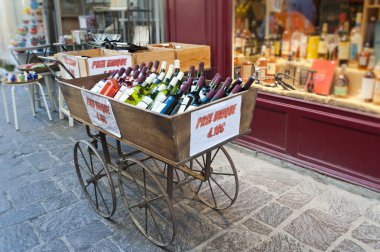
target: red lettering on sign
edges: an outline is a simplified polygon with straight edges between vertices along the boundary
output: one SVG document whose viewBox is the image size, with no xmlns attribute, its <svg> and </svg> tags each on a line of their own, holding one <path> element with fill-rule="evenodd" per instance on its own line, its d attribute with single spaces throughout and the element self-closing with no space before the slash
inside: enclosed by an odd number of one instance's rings
<svg viewBox="0 0 380 252">
<path fill-rule="evenodd" d="M 214 113 L 210 113 L 210 114 L 198 118 L 196 128 L 197 130 L 200 126 L 201 127 L 205 126 L 211 123 L 212 122 L 213 114 Z"/>
<path fill-rule="evenodd" d="M 214 127 L 211 127 L 207 135 L 208 138 L 211 138 L 224 132 L 224 128 L 226 123 L 224 122 Z"/>
<path fill-rule="evenodd" d="M 237 103 L 226 108 L 220 110 L 216 112 L 215 113 L 213 118 L 213 122 L 215 122 L 219 120 L 224 119 L 230 116 L 235 114 L 236 110 Z"/>
<path fill-rule="evenodd" d="M 96 61 L 93 61 L 92 65 L 92 69 L 97 68 L 104 68 L 106 64 L 106 60 L 100 60 Z"/>
<path fill-rule="evenodd" d="M 87 97 L 87 104 L 93 108 L 95 108 L 95 101 Z"/>
<path fill-rule="evenodd" d="M 109 106 L 106 105 L 102 103 L 98 102 L 95 101 L 95 108 L 105 114 L 110 114 L 110 111 Z"/>
<path fill-rule="evenodd" d="M 107 124 L 107 121 L 105 116 L 101 114 L 97 113 L 97 119 L 101 122 L 105 124 Z"/>
</svg>

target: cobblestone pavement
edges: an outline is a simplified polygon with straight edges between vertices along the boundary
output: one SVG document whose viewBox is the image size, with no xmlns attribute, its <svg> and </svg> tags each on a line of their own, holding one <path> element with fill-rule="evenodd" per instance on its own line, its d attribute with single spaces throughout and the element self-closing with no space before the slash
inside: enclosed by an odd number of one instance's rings
<svg viewBox="0 0 380 252">
<path fill-rule="evenodd" d="M 255 152 L 229 145 L 227 149 L 235 162 L 240 180 L 240 190 L 238 199 L 231 207 L 223 211 L 215 211 L 192 199 L 189 191 L 184 189 L 183 194 L 175 193 L 174 209 L 178 223 L 178 234 L 170 250 L 223 251 L 369 251 L 380 250 L 380 197 L 377 193 L 331 179 L 322 179 L 294 166 Z M 20 132 L 15 131 L 13 126 L 5 123 L 4 114 L 0 113 L 0 251 L 159 251 L 160 249 L 148 241 L 136 228 L 120 202 L 114 217 L 109 221 L 98 216 L 84 198 L 73 165 L 73 144 L 80 139 L 88 139 L 83 126 L 77 125 L 69 129 L 67 121 L 59 121 L 57 113 L 53 113 L 53 122 L 47 121 L 46 111 L 38 110 L 37 117 L 33 118 L 29 106 L 29 100 L 19 100 Z M 26 91 L 18 91 L 19 94 L 27 95 Z"/>
</svg>

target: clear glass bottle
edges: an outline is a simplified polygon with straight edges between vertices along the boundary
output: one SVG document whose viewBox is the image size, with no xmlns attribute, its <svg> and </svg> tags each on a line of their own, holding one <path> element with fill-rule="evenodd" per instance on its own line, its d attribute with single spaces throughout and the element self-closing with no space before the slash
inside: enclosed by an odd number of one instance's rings
<svg viewBox="0 0 380 252">
<path fill-rule="evenodd" d="M 374 66 L 374 56 L 371 56 L 370 62 L 368 66 L 368 70 L 365 74 L 362 81 L 361 89 L 360 96 L 361 94 L 361 99 L 365 102 L 371 102 L 373 99 L 375 83 L 376 79 L 375 80 L 376 77 L 373 70 Z"/>
<path fill-rule="evenodd" d="M 341 70 L 339 75 L 336 80 L 334 88 L 334 95 L 337 97 L 344 98 L 348 96 L 348 89 L 349 81 L 347 76 L 345 73 L 347 65 L 345 64 L 344 63 L 341 67 Z"/>
</svg>

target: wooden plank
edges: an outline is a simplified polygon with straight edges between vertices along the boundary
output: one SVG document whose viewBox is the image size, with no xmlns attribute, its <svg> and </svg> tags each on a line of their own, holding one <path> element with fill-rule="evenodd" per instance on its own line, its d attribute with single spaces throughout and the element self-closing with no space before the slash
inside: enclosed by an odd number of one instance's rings
<svg viewBox="0 0 380 252">
<path fill-rule="evenodd" d="M 148 50 L 140 51 L 138 51 L 134 53 L 132 53 L 132 57 L 134 62 L 133 65 L 135 64 L 139 64 L 144 63 L 148 64 L 148 62 L 153 61 L 159 60 L 160 62 L 159 68 L 161 65 L 161 61 L 165 61 L 169 64 L 174 64 L 175 57 L 174 52 L 172 49 L 150 47 L 149 47 L 148 46 Z"/>
</svg>

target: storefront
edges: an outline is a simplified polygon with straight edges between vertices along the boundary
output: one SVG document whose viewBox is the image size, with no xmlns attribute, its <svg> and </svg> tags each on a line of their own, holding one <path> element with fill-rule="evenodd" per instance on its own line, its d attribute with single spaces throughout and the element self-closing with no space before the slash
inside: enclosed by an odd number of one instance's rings
<svg viewBox="0 0 380 252">
<path fill-rule="evenodd" d="M 337 98 L 333 91 L 335 82 L 331 81 L 331 87 L 324 95 L 320 95 L 299 90 L 306 89 L 305 85 L 301 86 L 296 85 L 296 91 L 286 91 L 282 88 L 273 88 L 262 85 L 255 85 L 260 88 L 253 120 L 253 129 L 251 133 L 239 139 L 238 144 L 278 157 L 282 159 L 322 173 L 380 191 L 380 174 L 378 170 L 380 159 L 377 153 L 380 148 L 380 106 L 373 103 L 364 102 L 361 95 L 363 77 L 367 70 L 360 70 L 349 65 L 346 72 L 349 77 L 349 90 L 346 98 Z M 236 10 L 240 7 L 239 12 L 246 4 L 252 11 L 264 1 L 188 1 L 168 0 L 167 11 L 167 40 L 172 41 L 198 43 L 211 45 L 213 70 L 225 76 L 231 74 L 234 68 L 239 67 L 244 60 L 250 60 L 254 63 L 254 55 L 243 56 L 245 51 L 252 54 L 249 50 L 241 50 L 239 56 L 236 52 L 236 41 L 237 17 Z M 343 12 L 344 8 L 352 18 L 345 20 L 354 20 L 357 12 L 361 12 L 363 18 L 361 23 L 363 42 L 367 39 L 366 30 L 370 29 L 372 16 L 378 19 L 379 4 L 375 1 L 349 1 L 349 3 L 337 3 L 335 7 L 326 7 L 326 1 L 315 1 L 316 11 L 315 31 L 325 19 L 330 27 L 332 34 L 338 25 Z M 273 1 L 274 11 L 269 13 L 281 12 L 281 1 Z M 373 50 L 375 57 L 379 50 L 376 38 L 372 37 Z M 259 53 L 261 40 L 256 40 L 260 42 L 255 49 Z M 339 73 L 341 68 L 336 67 L 336 77 Z M 245 22 L 239 21 L 242 29 Z M 260 31 L 260 27 L 256 25 L 256 30 Z M 312 61 L 305 61 L 306 66 Z M 271 31 L 268 26 L 267 35 Z M 354 21 L 349 26 L 356 25 Z M 252 28 L 251 21 L 248 28 Z M 260 20 L 265 23 L 265 19 Z"/>
</svg>

